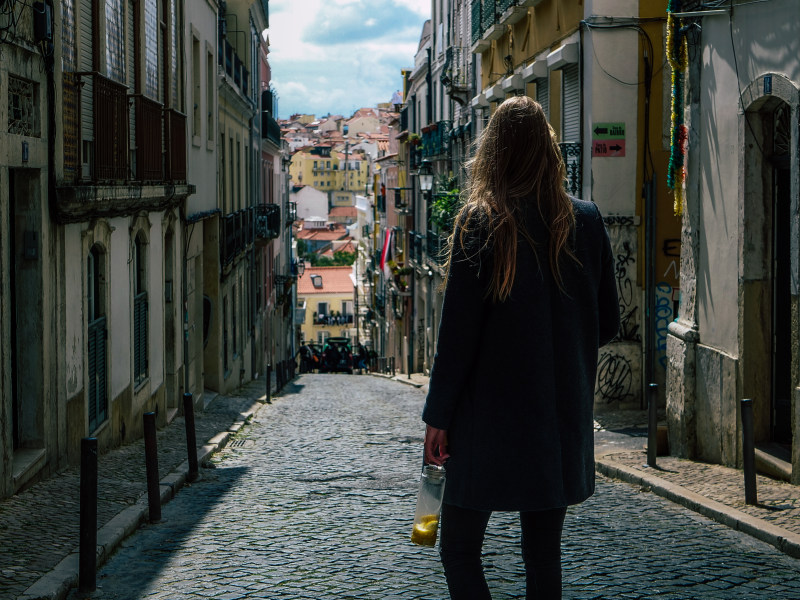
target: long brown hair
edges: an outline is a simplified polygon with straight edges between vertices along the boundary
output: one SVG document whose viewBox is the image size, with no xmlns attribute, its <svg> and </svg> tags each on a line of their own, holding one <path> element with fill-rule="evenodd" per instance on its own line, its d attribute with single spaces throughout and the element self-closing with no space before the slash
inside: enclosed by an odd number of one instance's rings
<svg viewBox="0 0 800 600">
<path fill-rule="evenodd" d="M 522 209 L 526 203 L 535 203 L 549 234 L 547 253 L 552 273 L 559 288 L 563 289 L 561 262 L 564 254 L 578 261 L 568 243 L 575 224 L 572 204 L 563 186 L 566 174 L 565 166 L 555 134 L 539 104 L 527 96 L 517 96 L 504 101 L 496 110 L 479 139 L 474 156 L 467 165 L 470 175 L 466 200 L 456 216 L 454 231 L 461 231 L 457 240 L 451 235 L 447 265 L 449 271 L 455 242 L 464 247 L 465 234 L 478 226 L 487 232 L 486 244 L 492 245 L 494 261 L 488 294 L 496 302 L 508 299 L 515 278 L 518 234 L 526 238 L 536 254 L 536 244 L 545 240 L 533 240 L 523 226 Z"/>
</svg>

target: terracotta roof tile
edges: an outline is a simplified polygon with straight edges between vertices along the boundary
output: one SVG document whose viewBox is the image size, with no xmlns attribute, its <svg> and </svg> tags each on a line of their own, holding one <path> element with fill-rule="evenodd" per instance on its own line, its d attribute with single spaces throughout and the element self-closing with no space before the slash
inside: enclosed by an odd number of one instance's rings
<svg viewBox="0 0 800 600">
<path fill-rule="evenodd" d="M 297 292 L 299 296 L 315 294 L 334 294 L 353 293 L 353 282 L 351 278 L 352 266 L 343 266 L 341 267 L 306 267 L 304 274 L 298 279 L 297 288 Z M 314 287 L 311 275 L 321 275 L 322 287 Z"/>
</svg>

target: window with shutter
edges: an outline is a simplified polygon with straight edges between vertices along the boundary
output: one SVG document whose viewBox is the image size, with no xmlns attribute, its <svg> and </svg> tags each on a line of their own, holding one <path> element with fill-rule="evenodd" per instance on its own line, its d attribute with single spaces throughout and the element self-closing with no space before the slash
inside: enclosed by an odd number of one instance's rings
<svg viewBox="0 0 800 600">
<path fill-rule="evenodd" d="M 137 235 L 134 242 L 133 265 L 134 272 L 133 277 L 134 290 L 133 331 L 134 336 L 133 345 L 133 369 L 134 383 L 138 384 L 144 381 L 148 375 L 148 297 L 145 289 L 146 275 L 145 243 L 141 236 Z"/>
<path fill-rule="evenodd" d="M 562 70 L 562 126 L 563 136 L 562 141 L 567 142 L 580 142 L 580 92 L 579 65 L 576 63 L 565 66 Z"/>
<path fill-rule="evenodd" d="M 103 308 L 101 280 L 102 266 L 102 252 L 99 247 L 93 247 L 87 259 L 87 311 L 88 323 L 87 341 L 88 383 L 87 387 L 89 432 L 95 431 L 108 417 L 107 384 L 106 318 L 102 314 Z"/>
<path fill-rule="evenodd" d="M 536 80 L 536 100 L 542 107 L 546 117 L 549 119 L 549 82 L 548 78 L 540 78 Z"/>
</svg>

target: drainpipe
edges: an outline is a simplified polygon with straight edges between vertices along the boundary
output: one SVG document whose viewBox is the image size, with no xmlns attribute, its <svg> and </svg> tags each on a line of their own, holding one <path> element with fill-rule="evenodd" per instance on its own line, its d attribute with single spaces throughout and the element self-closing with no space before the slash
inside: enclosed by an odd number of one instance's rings
<svg viewBox="0 0 800 600">
<path fill-rule="evenodd" d="M 645 272 L 645 336 L 646 340 L 645 349 L 645 378 L 643 382 L 644 387 L 654 382 L 655 368 L 655 250 L 656 243 L 655 238 L 656 221 L 655 208 L 655 173 L 652 178 L 644 183 L 645 207 L 645 255 L 646 259 Z M 645 394 L 643 394 L 640 408 L 644 408 Z"/>
</svg>

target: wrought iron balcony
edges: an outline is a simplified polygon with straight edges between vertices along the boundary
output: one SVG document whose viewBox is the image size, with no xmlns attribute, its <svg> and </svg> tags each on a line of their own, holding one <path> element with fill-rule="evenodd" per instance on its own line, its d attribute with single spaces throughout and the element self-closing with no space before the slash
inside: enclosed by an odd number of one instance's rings
<svg viewBox="0 0 800 600">
<path fill-rule="evenodd" d="M 291 226 L 297 219 L 297 202 L 287 202 L 286 213 L 286 227 Z"/>
<path fill-rule="evenodd" d="M 93 112 L 94 146 L 91 179 L 95 181 L 122 180 L 129 179 L 129 111 L 127 93 L 127 87 L 97 73 L 78 73 L 78 78 L 91 77 L 93 86 Z"/>
<path fill-rule="evenodd" d="M 136 179 L 143 181 L 160 181 L 164 180 L 163 147 L 164 138 L 162 120 L 163 105 L 142 95 L 138 94 L 133 96 L 136 125 Z"/>
<path fill-rule="evenodd" d="M 469 48 L 452 46 L 447 48 L 445 62 L 440 79 L 442 83 L 447 89 L 450 95 L 459 92 L 469 91 L 470 83 L 471 59 L 472 55 Z"/>
<path fill-rule="evenodd" d="M 278 238 L 280 235 L 280 207 L 276 204 L 260 204 L 255 207 L 255 236 L 260 241 L 266 241 Z"/>
<path fill-rule="evenodd" d="M 423 128 L 422 133 L 422 154 L 423 158 L 435 157 L 445 154 L 449 149 L 451 122 L 447 120 L 442 120 Z"/>
<path fill-rule="evenodd" d="M 427 250 L 429 262 L 435 265 L 441 266 L 445 264 L 447 257 L 447 238 L 432 230 L 428 230 L 427 235 Z"/>
<path fill-rule="evenodd" d="M 564 162 L 566 167 L 566 173 L 565 188 L 568 193 L 579 198 L 582 193 L 582 148 L 580 142 L 568 142 L 559 144 Z"/>
<path fill-rule="evenodd" d="M 187 163 L 186 150 L 187 146 L 186 142 L 187 138 L 186 117 L 187 116 L 173 109 L 167 109 L 164 113 L 164 126 L 167 139 L 166 144 L 167 152 L 165 162 L 166 176 L 169 181 L 178 182 L 178 181 L 185 182 L 187 179 Z"/>
</svg>

